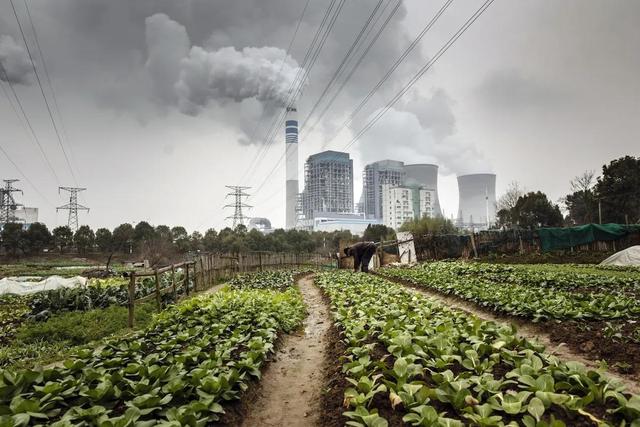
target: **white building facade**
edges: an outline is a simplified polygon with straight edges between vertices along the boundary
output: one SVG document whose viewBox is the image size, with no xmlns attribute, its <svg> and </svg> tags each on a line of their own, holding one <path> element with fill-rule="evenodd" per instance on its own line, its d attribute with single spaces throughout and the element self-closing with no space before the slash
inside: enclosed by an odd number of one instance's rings
<svg viewBox="0 0 640 427">
<path fill-rule="evenodd" d="M 396 229 L 400 228 L 405 222 L 415 219 L 426 217 L 434 217 L 434 203 L 436 199 L 436 194 L 435 190 L 418 187 L 394 186 L 385 183 L 382 192 L 383 216 L 382 221 L 384 225 Z"/>
</svg>

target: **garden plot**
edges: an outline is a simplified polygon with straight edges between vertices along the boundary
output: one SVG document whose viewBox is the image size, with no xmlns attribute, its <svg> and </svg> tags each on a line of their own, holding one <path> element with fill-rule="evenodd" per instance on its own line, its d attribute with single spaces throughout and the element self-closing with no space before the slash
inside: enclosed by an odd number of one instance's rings
<svg viewBox="0 0 640 427">
<path fill-rule="evenodd" d="M 401 286 L 379 278 L 351 273 L 329 273 L 318 276 L 316 282 L 330 298 L 335 322 L 343 333 L 346 350 L 343 371 L 350 386 L 344 392 L 344 403 L 350 408 L 344 414 L 350 425 L 382 426 L 405 423 L 424 426 L 487 425 L 561 426 L 604 425 L 636 425 L 640 414 L 640 398 L 624 392 L 623 387 L 606 379 L 602 372 L 586 368 L 576 362 L 563 362 L 556 357 L 543 352 L 541 347 L 517 336 L 516 330 L 450 309 L 435 300 L 412 293 Z"/>
<path fill-rule="evenodd" d="M 593 360 L 606 360 L 614 370 L 637 380 L 640 372 L 640 277 L 637 272 L 623 269 L 601 269 L 594 266 L 589 267 L 544 265 L 528 266 L 514 266 L 453 262 L 437 262 L 417 266 L 413 268 L 389 268 L 382 271 L 383 275 L 419 287 L 474 303 L 477 307 L 494 313 L 532 321 L 557 344 L 566 343 L 576 352 L 581 353 Z"/>
</svg>

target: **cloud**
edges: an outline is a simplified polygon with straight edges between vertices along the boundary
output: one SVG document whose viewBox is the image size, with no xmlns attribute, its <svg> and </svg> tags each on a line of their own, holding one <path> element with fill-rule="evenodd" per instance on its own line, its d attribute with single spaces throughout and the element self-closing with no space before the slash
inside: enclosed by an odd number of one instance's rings
<svg viewBox="0 0 640 427">
<path fill-rule="evenodd" d="M 185 27 L 163 14 L 156 14 L 146 19 L 146 37 L 148 57 L 145 67 L 151 78 L 154 96 L 165 102 L 175 101 L 181 112 L 191 115 L 197 115 L 212 102 L 240 102 L 247 99 L 253 98 L 263 103 L 284 106 L 288 97 L 288 89 L 295 80 L 300 70 L 295 60 L 288 56 L 284 50 L 274 47 L 245 47 L 239 50 L 234 47 L 228 46 L 212 50 L 199 46 L 191 46 Z"/>
<path fill-rule="evenodd" d="M 414 163 L 433 163 L 439 165 L 443 174 L 460 174 L 490 172 L 492 168 L 488 161 L 475 145 L 455 134 L 455 117 L 450 107 L 452 102 L 444 91 L 436 90 L 431 98 L 416 97 L 407 103 L 402 110 L 391 108 L 361 139 L 356 145 L 365 163 L 385 159 L 391 159 Z"/>
<path fill-rule="evenodd" d="M 6 35 L 0 35 L 0 65 L 5 72 L 0 72 L 0 79 L 11 83 L 27 85 L 31 83 L 31 77 L 33 69 L 26 51 L 23 47 L 17 44 L 13 37 Z"/>
</svg>

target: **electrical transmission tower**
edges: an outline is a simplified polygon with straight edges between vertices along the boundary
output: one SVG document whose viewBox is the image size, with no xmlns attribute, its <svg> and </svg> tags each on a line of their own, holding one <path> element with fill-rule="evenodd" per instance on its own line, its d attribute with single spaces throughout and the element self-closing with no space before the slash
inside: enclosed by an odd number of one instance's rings
<svg viewBox="0 0 640 427">
<path fill-rule="evenodd" d="M 12 193 L 17 192 L 23 194 L 22 190 L 13 187 L 13 183 L 20 181 L 17 179 L 4 179 L 4 188 L 0 188 L 0 223 L 5 224 L 18 221 L 18 218 L 15 217 L 14 212 L 18 206 L 22 206 L 22 204 L 16 203 Z"/>
<path fill-rule="evenodd" d="M 86 188 L 68 187 L 59 187 L 59 193 L 61 189 L 62 190 L 70 192 L 70 196 L 69 203 L 65 205 L 56 208 L 56 213 L 60 210 L 69 210 L 68 223 L 69 228 L 73 231 L 78 231 L 78 210 L 84 210 L 89 211 L 89 208 L 78 204 L 77 198 L 78 192 L 86 190 Z"/>
<path fill-rule="evenodd" d="M 225 205 L 224 208 L 234 208 L 234 215 L 227 217 L 226 219 L 233 219 L 233 226 L 234 230 L 240 224 L 244 225 L 244 221 L 249 217 L 244 216 L 242 209 L 245 208 L 252 208 L 252 206 L 248 205 L 243 202 L 243 198 L 247 198 L 250 196 L 244 190 L 250 189 L 252 187 L 240 186 L 225 186 L 233 191 L 227 193 L 226 197 L 232 196 L 234 199 L 234 203 Z"/>
</svg>

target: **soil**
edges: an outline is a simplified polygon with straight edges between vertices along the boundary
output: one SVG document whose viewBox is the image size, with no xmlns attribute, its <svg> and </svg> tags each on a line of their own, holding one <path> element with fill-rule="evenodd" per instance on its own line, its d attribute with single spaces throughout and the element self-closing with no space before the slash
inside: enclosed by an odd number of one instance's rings
<svg viewBox="0 0 640 427">
<path fill-rule="evenodd" d="M 547 322 L 535 324 L 525 319 L 499 314 L 491 310 L 484 309 L 472 303 L 455 296 L 445 295 L 437 291 L 416 285 L 401 279 L 389 277 L 376 273 L 386 279 L 406 286 L 413 291 L 436 299 L 448 306 L 474 315 L 480 319 L 502 323 L 515 324 L 519 336 L 543 345 L 548 353 L 555 355 L 564 361 L 577 361 L 588 367 L 595 369 L 600 367 L 599 359 L 607 359 L 611 365 L 617 361 L 629 363 L 632 368 L 640 365 L 640 346 L 636 345 L 622 344 L 613 345 L 612 340 L 603 339 L 602 334 L 594 333 L 594 330 L 588 331 L 580 331 L 576 322 Z M 637 371 L 629 372 L 628 367 L 626 373 L 619 369 L 617 374 L 607 370 L 608 377 L 623 384 L 628 392 L 636 394 L 640 393 L 640 376 Z"/>
<path fill-rule="evenodd" d="M 331 321 L 328 308 L 323 299 L 319 289 L 315 287 L 311 275 L 298 280 L 298 284 L 308 311 L 308 315 L 303 324 L 303 330 L 297 333 L 284 336 L 277 352 L 265 370 L 262 377 L 257 395 L 248 406 L 240 425 L 248 427 L 261 426 L 304 426 L 325 425 L 321 403 L 323 379 L 323 368 L 327 355 L 327 346 Z"/>
</svg>

